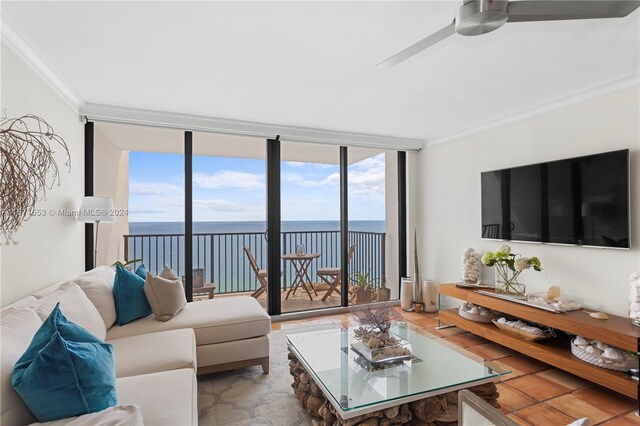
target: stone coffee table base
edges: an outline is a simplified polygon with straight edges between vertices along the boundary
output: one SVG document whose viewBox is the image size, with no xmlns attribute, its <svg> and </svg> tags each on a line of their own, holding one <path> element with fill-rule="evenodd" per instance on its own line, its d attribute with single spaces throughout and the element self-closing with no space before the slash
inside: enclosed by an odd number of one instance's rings
<svg viewBox="0 0 640 426">
<path fill-rule="evenodd" d="M 326 399 L 322 391 L 310 376 L 294 354 L 290 350 L 288 355 L 290 372 L 294 379 L 292 387 L 296 396 L 301 402 L 302 406 L 312 415 L 314 425 L 331 426 L 335 425 L 356 426 L 372 426 L 403 425 L 407 424 L 422 426 L 457 424 L 458 408 L 458 392 L 455 391 L 385 409 L 356 417 L 346 420 L 342 419 L 330 402 Z M 494 382 L 468 388 L 473 393 L 483 398 L 494 407 L 499 408 L 497 401 L 499 395 Z"/>
</svg>

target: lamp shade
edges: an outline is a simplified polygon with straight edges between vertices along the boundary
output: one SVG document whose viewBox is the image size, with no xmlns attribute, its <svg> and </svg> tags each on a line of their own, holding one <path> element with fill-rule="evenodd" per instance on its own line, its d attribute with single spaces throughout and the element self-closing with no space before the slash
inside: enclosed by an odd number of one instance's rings
<svg viewBox="0 0 640 426">
<path fill-rule="evenodd" d="M 77 220 L 83 222 L 115 222 L 116 218 L 114 212 L 114 207 L 112 199 L 108 197 L 88 196 L 83 198 L 82 204 L 78 214 Z"/>
</svg>

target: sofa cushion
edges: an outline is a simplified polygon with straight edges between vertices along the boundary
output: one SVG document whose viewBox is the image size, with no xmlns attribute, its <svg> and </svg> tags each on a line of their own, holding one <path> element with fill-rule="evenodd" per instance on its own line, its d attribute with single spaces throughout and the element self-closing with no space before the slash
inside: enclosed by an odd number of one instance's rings
<svg viewBox="0 0 640 426">
<path fill-rule="evenodd" d="M 117 385 L 118 397 L 121 404 L 135 404 L 141 408 L 145 424 L 156 426 L 166 425 L 171 426 L 186 426 L 198 424 L 197 407 L 197 385 L 195 373 L 192 369 L 181 369 L 171 371 L 126 377 L 117 379 Z"/>
<path fill-rule="evenodd" d="M 152 311 L 144 292 L 144 279 L 138 275 L 117 264 L 113 290 L 113 294 L 116 308 L 118 325 L 122 326 L 139 318 L 149 315 Z"/>
<path fill-rule="evenodd" d="M 68 321 L 61 312 L 58 303 L 35 334 L 28 348 L 16 363 L 12 377 L 12 385 L 35 417 L 40 421 L 50 421 L 100 411 L 117 403 L 115 384 L 115 372 L 112 348 L 83 328 Z"/>
<path fill-rule="evenodd" d="M 181 280 L 178 276 L 172 269 L 165 265 L 163 269 L 160 274 L 160 276 L 166 279 L 173 280 Z"/>
<path fill-rule="evenodd" d="M 142 412 L 139 406 L 133 405 L 120 405 L 107 408 L 99 412 L 86 414 L 81 416 L 68 418 L 50 422 L 42 423 L 34 423 L 29 426 L 93 426 L 97 425 L 106 426 L 143 426 L 143 421 Z"/>
<path fill-rule="evenodd" d="M 27 307 L 37 302 L 37 298 L 31 295 L 26 297 L 8 305 L 0 309 L 0 319 L 7 315 L 11 312 L 16 308 L 23 307 Z"/>
<path fill-rule="evenodd" d="M 15 364 L 27 349 L 33 337 L 43 323 L 40 317 L 32 310 L 24 307 L 20 308 L 11 307 L 3 309 L 0 327 L 0 425 L 23 425 L 36 421 L 17 393 L 12 389 L 11 379 Z"/>
<path fill-rule="evenodd" d="M 265 335 L 270 332 L 271 323 L 270 318 L 258 302 L 254 298 L 246 296 L 203 300 L 189 303 L 170 321 L 162 322 L 154 320 L 152 315 L 122 326 L 114 326 L 108 330 L 107 337 L 109 339 L 183 328 L 192 328 L 195 333 L 197 345 L 202 345 L 250 338 Z"/>
<path fill-rule="evenodd" d="M 107 266 L 100 266 L 77 276 L 72 279 L 83 291 L 99 312 L 107 329 L 115 323 L 116 319 L 116 312 L 113 294 L 113 287 L 115 275 L 114 268 Z"/>
<path fill-rule="evenodd" d="M 81 289 L 74 282 L 66 282 L 61 285 L 55 290 L 42 296 L 37 302 L 29 307 L 35 310 L 43 321 L 50 315 L 57 303 L 60 303 L 60 309 L 69 320 L 87 330 L 103 342 L 107 334 L 105 324 L 96 308 Z"/>
<path fill-rule="evenodd" d="M 106 341 L 114 347 L 116 373 L 116 377 L 123 377 L 186 368 L 196 369 L 196 361 L 195 336 L 192 329 L 180 329 L 120 338 Z"/>
<path fill-rule="evenodd" d="M 184 288 L 181 281 L 177 279 L 173 280 L 158 276 L 148 273 L 145 280 L 144 289 L 145 294 L 154 314 L 155 318 L 160 321 L 167 321 L 171 319 L 181 310 L 187 305 Z"/>
<path fill-rule="evenodd" d="M 148 271 L 145 265 L 143 263 L 136 268 L 135 273 L 137 275 L 144 279 L 146 279 Z"/>
</svg>

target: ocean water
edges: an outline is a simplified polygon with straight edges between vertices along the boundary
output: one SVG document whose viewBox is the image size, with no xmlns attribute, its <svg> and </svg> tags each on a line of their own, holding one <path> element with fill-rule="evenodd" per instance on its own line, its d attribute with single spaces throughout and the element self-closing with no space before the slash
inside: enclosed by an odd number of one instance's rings
<svg viewBox="0 0 640 426">
<path fill-rule="evenodd" d="M 193 233 L 235 233 L 264 232 L 266 229 L 266 222 L 255 221 L 218 222 L 209 221 L 205 222 L 194 222 L 193 227 Z M 130 234 L 134 235 L 147 234 L 177 234 L 184 233 L 184 222 L 129 222 Z M 340 221 L 282 221 L 281 226 L 282 232 L 321 231 L 339 231 L 340 227 Z M 385 221 L 349 221 L 349 230 L 363 232 L 385 232 Z"/>
<path fill-rule="evenodd" d="M 203 273 L 203 282 L 216 284 L 216 293 L 228 293 L 252 291 L 259 286 L 243 247 L 249 248 L 259 268 L 266 268 L 267 245 L 264 235 L 266 222 L 238 222 L 193 222 L 193 268 Z M 184 224 L 180 222 L 130 222 L 128 244 L 128 259 L 141 258 L 152 273 L 158 274 L 166 264 L 180 275 L 184 274 Z M 321 267 L 340 267 L 340 242 L 339 221 L 283 221 L 281 225 L 282 231 L 282 254 L 295 253 L 297 246 L 303 246 L 306 253 L 317 253 L 321 255 L 309 265 L 308 277 L 311 281 L 318 282 L 317 269 Z M 385 221 L 349 221 L 349 245 L 357 245 L 349 267 L 350 272 L 368 272 L 376 285 L 384 275 L 385 237 Z M 282 288 L 287 288 L 295 278 L 295 266 L 289 261 L 282 261 Z"/>
</svg>

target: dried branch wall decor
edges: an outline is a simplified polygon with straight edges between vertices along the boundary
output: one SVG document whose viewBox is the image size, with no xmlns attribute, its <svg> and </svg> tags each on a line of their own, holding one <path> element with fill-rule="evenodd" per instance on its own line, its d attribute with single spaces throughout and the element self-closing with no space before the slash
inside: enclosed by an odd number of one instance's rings
<svg viewBox="0 0 640 426">
<path fill-rule="evenodd" d="M 60 178 L 58 165 L 54 157 L 56 147 L 61 147 L 66 155 L 65 166 L 71 171 L 71 160 L 69 150 L 65 142 L 43 118 L 30 114 L 15 118 L 7 118 L 6 113 L 0 120 L 0 231 L 4 236 L 6 244 L 16 242 L 13 238 L 14 234 L 24 221 L 28 220 L 34 207 L 37 202 L 46 198 L 46 190 L 60 184 Z"/>
</svg>

